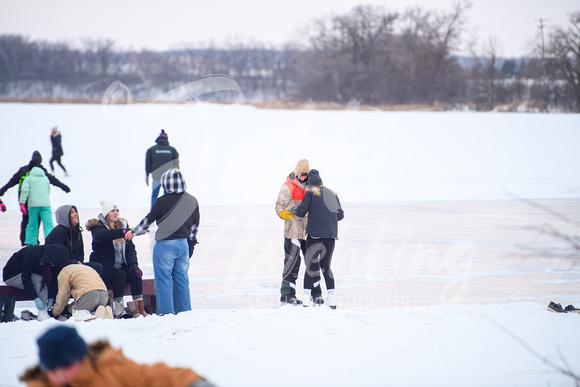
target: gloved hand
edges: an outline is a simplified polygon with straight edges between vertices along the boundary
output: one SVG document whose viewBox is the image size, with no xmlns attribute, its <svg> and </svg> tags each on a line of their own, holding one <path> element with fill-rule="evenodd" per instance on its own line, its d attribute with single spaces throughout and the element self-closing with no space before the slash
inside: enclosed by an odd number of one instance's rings
<svg viewBox="0 0 580 387">
<path fill-rule="evenodd" d="M 148 179 L 149 175 L 146 175 L 145 180 L 147 186 L 149 186 L 149 177 Z"/>
<path fill-rule="evenodd" d="M 191 258 L 193 254 L 195 245 L 198 243 L 196 239 L 192 240 L 189 240 L 188 238 L 189 254 L 189 258 Z"/>
<path fill-rule="evenodd" d="M 24 203 L 19 203 L 20 209 L 22 213 L 22 214 L 26 216 L 28 214 L 27 211 L 26 207 Z"/>
<path fill-rule="evenodd" d="M 71 191 L 69 187 L 67 187 L 69 186 L 65 187 L 64 191 L 66 192 L 64 193 L 70 193 L 70 191 Z"/>
<path fill-rule="evenodd" d="M 53 298 L 49 298 L 48 300 L 47 307 L 48 310 L 51 310 L 54 304 L 54 300 Z"/>
<path fill-rule="evenodd" d="M 0 211 L 2 212 L 6 212 L 6 207 L 4 203 L 0 200 Z"/>
<path fill-rule="evenodd" d="M 287 210 L 291 207 L 289 206 L 284 210 L 280 210 L 279 213 L 280 218 L 290 220 L 294 218 L 295 216 L 296 215 L 291 212 Z"/>
<path fill-rule="evenodd" d="M 142 278 L 143 274 L 142 270 L 137 266 L 135 265 L 131 267 L 131 269 L 132 273 L 138 278 Z"/>
<path fill-rule="evenodd" d="M 43 301 L 40 298 L 36 297 L 38 298 L 34 299 L 35 304 L 38 310 L 46 310 L 46 306 Z"/>
<path fill-rule="evenodd" d="M 289 210 L 287 211 L 294 214 L 298 207 L 297 206 L 294 206 L 290 207 L 286 210 Z"/>
</svg>

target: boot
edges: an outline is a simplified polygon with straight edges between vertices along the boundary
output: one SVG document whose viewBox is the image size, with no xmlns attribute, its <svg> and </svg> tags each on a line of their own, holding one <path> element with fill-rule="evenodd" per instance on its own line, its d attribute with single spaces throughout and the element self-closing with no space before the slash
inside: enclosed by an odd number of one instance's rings
<svg viewBox="0 0 580 387">
<path fill-rule="evenodd" d="M 3 301 L 2 316 L 1 322 L 11 322 L 15 320 L 14 315 L 15 304 L 16 300 L 15 296 L 11 295 L 7 296 L 5 296 Z"/>
<path fill-rule="evenodd" d="M 144 305 L 144 300 L 142 299 L 135 301 L 137 302 L 138 310 L 139 314 L 143 316 L 143 317 L 147 317 L 149 315 L 145 312 Z"/>
<path fill-rule="evenodd" d="M 114 301 L 113 304 L 113 314 L 115 318 L 116 318 L 121 315 L 125 311 L 124 302 L 122 301 L 116 302 L 118 301 Z"/>
<path fill-rule="evenodd" d="M 134 317 L 138 317 L 139 315 L 139 313 L 137 301 L 131 301 L 127 302 L 127 307 Z"/>
</svg>

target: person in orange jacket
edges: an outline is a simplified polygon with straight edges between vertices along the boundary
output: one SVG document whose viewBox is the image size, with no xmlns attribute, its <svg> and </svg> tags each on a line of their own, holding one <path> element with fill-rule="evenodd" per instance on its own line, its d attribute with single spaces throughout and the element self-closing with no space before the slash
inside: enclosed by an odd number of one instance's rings
<svg viewBox="0 0 580 387">
<path fill-rule="evenodd" d="M 55 387 L 66 386 L 136 386 L 199 387 L 216 387 L 190 368 L 172 368 L 164 363 L 158 363 L 150 365 L 139 364 L 129 359 L 123 355 L 122 351 L 112 348 L 107 341 L 100 341 L 88 346 L 74 328 L 66 325 L 59 325 L 48 330 L 37 339 L 40 364 L 26 371 L 19 379 L 30 387 L 51 386 Z"/>
<path fill-rule="evenodd" d="M 281 187 L 276 201 L 275 210 L 278 216 L 284 220 L 284 266 L 282 276 L 282 281 L 280 290 L 281 294 L 280 300 L 282 304 L 301 305 L 303 302 L 296 297 L 296 282 L 300 267 L 301 258 L 300 253 L 304 258 L 306 251 L 306 236 L 305 232 L 308 219 L 306 215 L 304 218 L 298 218 L 286 210 L 292 206 L 298 206 L 301 202 L 307 189 L 307 177 L 310 170 L 309 161 L 306 159 L 302 159 L 297 162 L 295 169 L 287 176 L 286 180 Z"/>
</svg>

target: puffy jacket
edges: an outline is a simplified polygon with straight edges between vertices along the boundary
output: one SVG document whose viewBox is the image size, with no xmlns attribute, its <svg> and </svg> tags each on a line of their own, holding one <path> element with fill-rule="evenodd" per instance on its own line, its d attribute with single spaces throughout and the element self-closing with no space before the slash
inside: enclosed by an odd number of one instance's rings
<svg viewBox="0 0 580 387">
<path fill-rule="evenodd" d="M 59 224 L 47 235 L 45 242 L 47 244 L 59 244 L 69 248 L 69 263 L 84 262 L 84 244 L 80 229 L 76 230 L 73 230 L 70 225 L 70 214 L 71 208 L 75 207 L 71 205 L 63 205 L 56 210 L 55 214 L 56 222 Z"/>
<path fill-rule="evenodd" d="M 338 222 L 344 218 L 344 213 L 337 195 L 331 190 L 323 186 L 320 187 L 321 195 L 319 196 L 314 195 L 313 191 L 307 191 L 302 202 L 294 212 L 297 217 L 302 217 L 309 213 L 309 220 L 306 228 L 306 232 L 308 236 L 316 238 L 333 238 L 338 239 Z"/>
<path fill-rule="evenodd" d="M 19 202 L 25 204 L 28 200 L 28 207 L 50 207 L 50 182 L 44 171 L 38 167 L 33 167 L 30 172 L 29 176 L 22 182 L 21 193 Z"/>
<path fill-rule="evenodd" d="M 22 183 L 29 173 L 32 168 L 36 166 L 43 169 L 51 184 L 60 188 L 67 193 L 70 192 L 70 188 L 61 182 L 55 177 L 46 170 L 41 164 L 42 158 L 39 152 L 35 151 L 29 164 L 21 167 L 12 177 L 7 184 L 0 188 L 0 196 L 3 196 L 7 190 L 14 186 L 18 185 L 18 198 L 20 198 L 21 192 L 21 187 Z"/>
<path fill-rule="evenodd" d="M 150 365 L 138 364 L 124 356 L 121 350 L 113 349 L 105 340 L 89 346 L 89 352 L 84 358 L 80 370 L 69 386 L 100 387 L 141 387 L 162 387 L 186 387 L 203 378 L 194 371 L 187 368 L 172 368 L 164 363 L 158 363 Z M 47 387 L 52 386 L 46 374 L 38 365 L 28 370 L 19 379 L 32 387 Z"/>
<path fill-rule="evenodd" d="M 174 147 L 170 146 L 168 140 L 160 137 L 156 140 L 157 144 L 148 149 L 146 153 L 146 177 L 151 173 L 154 180 L 160 180 L 161 176 L 168 170 L 174 168 L 179 168 L 179 155 L 177 151 Z"/>
<path fill-rule="evenodd" d="M 299 181 L 294 172 L 293 172 L 288 175 L 285 183 L 282 184 L 276 202 L 275 210 L 278 217 L 280 211 L 285 209 L 289 206 L 297 206 L 302 202 L 305 192 L 307 191 L 306 184 Z M 305 232 L 308 219 L 307 215 L 302 218 L 295 217 L 292 219 L 284 219 L 284 237 L 290 239 L 305 239 Z"/>
<path fill-rule="evenodd" d="M 105 224 L 106 222 L 100 213 L 99 219 L 92 219 L 87 222 L 86 229 L 92 233 L 92 252 L 90 256 L 90 262 L 100 262 L 107 271 L 113 268 L 115 264 L 115 255 L 114 240 L 122 239 L 123 246 L 122 250 L 123 260 L 126 265 L 130 267 L 134 265 L 138 265 L 137 255 L 134 243 L 131 240 L 127 241 L 124 240 L 124 231 L 128 231 L 128 225 L 125 219 L 119 219 L 124 228 L 112 229 L 108 228 Z"/>
<path fill-rule="evenodd" d="M 53 309 L 53 313 L 56 317 L 60 314 L 68 304 L 71 295 L 76 302 L 81 297 L 89 291 L 100 290 L 108 291 L 105 284 L 97 272 L 91 267 L 80 264 L 70 264 L 62 269 L 58 276 L 58 290 Z"/>
</svg>

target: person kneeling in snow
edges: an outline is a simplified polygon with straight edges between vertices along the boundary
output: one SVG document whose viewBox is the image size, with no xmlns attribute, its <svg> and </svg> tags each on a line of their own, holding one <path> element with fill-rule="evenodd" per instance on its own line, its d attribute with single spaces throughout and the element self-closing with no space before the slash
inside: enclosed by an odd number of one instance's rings
<svg viewBox="0 0 580 387">
<path fill-rule="evenodd" d="M 50 329 L 38 338 L 37 342 L 39 350 L 39 365 L 29 369 L 20 377 L 20 381 L 24 382 L 31 386 L 144 386 L 215 387 L 194 371 L 187 368 L 172 368 L 163 363 L 148 365 L 139 364 L 125 357 L 121 350 L 113 349 L 107 341 L 100 341 L 88 346 L 74 328 L 64 325 Z"/>
<path fill-rule="evenodd" d="M 69 264 L 61 270 L 57 277 L 58 281 L 58 291 L 53 308 L 50 312 L 54 317 L 58 317 L 63 311 L 67 314 L 72 314 L 78 311 L 86 311 L 85 314 L 96 312 L 97 318 L 113 318 L 113 313 L 111 307 L 107 306 L 108 298 L 108 292 L 105 284 L 97 272 L 91 267 L 81 264 Z M 71 296 L 75 299 L 69 307 L 68 302 Z"/>
<path fill-rule="evenodd" d="M 49 245 L 26 246 L 12 255 L 3 269 L 3 279 L 5 284 L 14 287 L 26 290 L 29 298 L 33 300 L 38 310 L 38 320 L 45 320 L 49 318 L 47 309 L 51 309 L 54 303 L 54 298 L 57 292 L 57 284 L 56 279 L 59 272 L 67 263 L 69 255 L 67 247 L 59 245 Z"/>
</svg>

